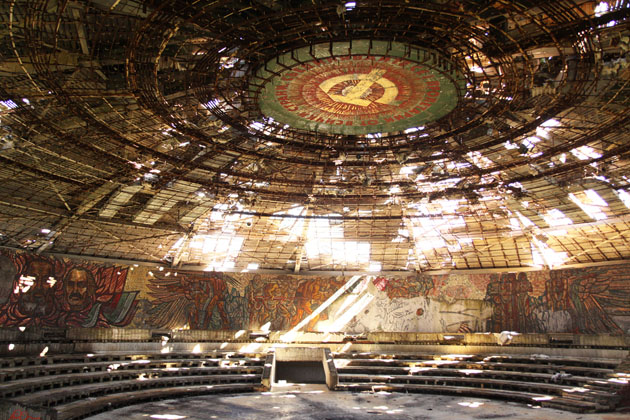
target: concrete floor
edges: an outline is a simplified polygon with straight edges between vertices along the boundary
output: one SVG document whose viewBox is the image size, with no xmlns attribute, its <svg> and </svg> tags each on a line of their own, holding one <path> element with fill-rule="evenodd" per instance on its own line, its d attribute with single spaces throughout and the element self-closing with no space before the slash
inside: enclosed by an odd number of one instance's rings
<svg viewBox="0 0 630 420">
<path fill-rule="evenodd" d="M 446 420 L 482 419 L 539 420 L 629 420 L 629 413 L 578 414 L 545 408 L 533 408 L 523 404 L 485 399 L 422 394 L 330 392 L 324 385 L 300 385 L 289 384 L 275 386 L 271 392 L 230 395 L 213 395 L 155 402 L 123 408 L 93 416 L 87 420 L 146 420 L 159 419 L 163 420 L 254 419 L 273 419 L 359 420 L 368 418 L 397 419 Z"/>
</svg>

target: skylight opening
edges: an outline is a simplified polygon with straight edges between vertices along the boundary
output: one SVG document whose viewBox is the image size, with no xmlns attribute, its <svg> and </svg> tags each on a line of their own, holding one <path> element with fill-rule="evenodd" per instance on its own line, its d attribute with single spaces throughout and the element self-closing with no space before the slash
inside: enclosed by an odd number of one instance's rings
<svg viewBox="0 0 630 420">
<path fill-rule="evenodd" d="M 408 134 L 423 130 L 424 130 L 425 127 L 423 126 L 420 126 L 416 127 L 412 127 L 405 130 L 404 131 L 405 134 Z"/>
<path fill-rule="evenodd" d="M 207 263 L 206 270 L 213 270 L 218 271 L 232 269 L 235 267 L 235 261 L 239 254 L 244 241 L 243 237 L 227 234 L 216 234 L 214 235 L 196 235 L 191 242 L 191 248 L 200 249 L 202 260 Z M 201 247 L 198 246 L 199 242 L 201 242 Z"/>
<path fill-rule="evenodd" d="M 462 162 L 450 161 L 452 162 L 447 162 L 447 168 L 448 170 L 459 169 L 463 169 L 472 167 L 472 165 L 468 162 Z"/>
<path fill-rule="evenodd" d="M 350 264 L 356 265 L 369 263 L 370 259 L 370 242 L 345 241 L 344 236 L 343 223 L 339 223 L 338 214 L 328 214 L 327 217 L 335 217 L 335 219 L 322 218 L 312 219 L 307 230 L 307 241 L 305 245 L 306 254 L 309 259 L 327 257 L 333 258 L 335 264 L 347 265 Z"/>
<path fill-rule="evenodd" d="M 470 160 L 472 160 L 473 164 L 480 168 L 487 168 L 493 166 L 493 162 L 489 159 L 481 154 L 480 152 L 476 151 L 472 152 L 470 152 L 466 155 L 468 156 Z"/>
<path fill-rule="evenodd" d="M 552 209 L 542 216 L 546 223 L 550 226 L 557 226 L 568 225 L 573 223 L 571 219 L 567 217 L 563 212 L 557 209 Z"/>
<path fill-rule="evenodd" d="M 214 236 L 205 236 L 204 244 L 202 249 L 202 253 L 207 254 L 223 254 L 229 257 L 236 257 L 242 245 L 244 238 L 236 236 L 220 235 Z"/>
<path fill-rule="evenodd" d="M 630 208 L 630 193 L 626 192 L 628 191 L 620 190 L 615 190 L 615 192 L 619 198 L 624 204 L 627 208 Z"/>
<path fill-rule="evenodd" d="M 531 220 L 518 211 L 515 211 L 518 217 L 518 219 L 521 225 L 526 228 L 528 227 L 532 227 L 536 226 Z"/>
<path fill-rule="evenodd" d="M 603 207 L 607 207 L 609 205 L 593 190 L 589 189 L 581 192 L 569 194 L 569 199 L 577 205 L 590 217 L 595 220 L 603 220 L 607 219 L 607 216 L 603 210 Z"/>
<path fill-rule="evenodd" d="M 595 159 L 600 158 L 602 155 L 594 150 L 591 146 L 582 146 L 571 150 L 571 153 L 575 156 L 580 160 L 584 160 Z"/>
<path fill-rule="evenodd" d="M 455 187 L 463 178 L 450 178 L 436 182 L 418 182 L 416 183 L 418 191 L 423 192 L 428 192 L 443 191 L 446 189 Z"/>
<path fill-rule="evenodd" d="M 456 217 L 445 217 L 441 218 L 421 217 L 411 219 L 415 225 L 412 229 L 413 237 L 416 239 L 415 244 L 416 248 L 422 251 L 427 251 L 440 248 L 447 248 L 447 244 L 442 235 L 446 232 L 450 231 L 452 227 L 456 227 L 465 226 L 465 222 L 462 216 Z"/>
<path fill-rule="evenodd" d="M 409 239 L 409 230 L 407 229 L 398 229 L 398 235 L 391 241 L 394 243 L 400 243 L 407 242 Z"/>
<path fill-rule="evenodd" d="M 452 243 L 447 243 L 447 249 L 451 252 L 456 252 L 461 251 L 462 248 L 460 243 L 458 242 L 454 242 Z"/>
<path fill-rule="evenodd" d="M 435 249 L 448 247 L 444 239 L 440 237 L 432 237 L 428 235 L 421 240 L 416 241 L 416 248 L 422 251 L 429 251 Z"/>
<path fill-rule="evenodd" d="M 459 208 L 463 204 L 465 204 L 465 200 L 455 199 L 439 199 L 431 201 L 430 203 L 413 203 L 409 204 L 409 208 L 417 210 L 421 215 L 444 215 L 444 213 L 451 214 L 456 214 Z M 453 216 L 444 216 L 445 220 Z"/>
<path fill-rule="evenodd" d="M 344 237 L 344 233 L 342 225 L 331 225 L 329 218 L 317 218 L 311 220 L 309 224 L 307 236 L 308 238 L 319 239 L 341 239 Z"/>
<path fill-rule="evenodd" d="M 301 237 L 304 227 L 305 219 L 298 217 L 277 217 L 283 215 L 300 216 L 304 210 L 304 206 L 297 206 L 292 208 L 285 212 L 278 212 L 274 213 L 275 217 L 270 218 L 273 220 L 279 220 L 279 230 L 288 231 L 290 236 L 288 240 L 297 240 L 297 238 Z"/>
<path fill-rule="evenodd" d="M 402 191 L 398 185 L 393 185 L 389 190 L 389 194 L 397 194 L 401 192 Z"/>
<path fill-rule="evenodd" d="M 210 222 L 216 222 L 223 221 L 230 224 L 244 218 L 251 217 L 240 213 L 228 213 L 228 210 L 230 210 L 230 205 L 225 203 L 220 204 L 216 204 L 213 208 L 213 210 L 210 215 Z M 244 211 L 244 206 L 239 202 L 234 205 L 234 209 L 238 212 Z"/>
<path fill-rule="evenodd" d="M 459 238 L 457 239 L 461 247 L 462 246 L 472 246 L 474 239 L 472 238 Z"/>
<path fill-rule="evenodd" d="M 368 269 L 368 272 L 380 272 L 382 268 L 382 264 L 379 262 L 370 262 Z"/>
<path fill-rule="evenodd" d="M 551 118 L 553 119 L 550 119 L 541 124 L 541 127 L 550 128 L 552 128 L 560 126 L 561 124 L 558 120 Z"/>
<path fill-rule="evenodd" d="M 362 242 L 338 240 L 330 241 L 319 241 L 319 243 L 307 242 L 306 246 L 307 254 L 310 258 L 327 255 L 332 257 L 335 264 L 348 265 L 368 264 L 370 260 L 370 243 L 366 242 Z M 310 256 L 309 254 L 310 247 Z"/>
<path fill-rule="evenodd" d="M 1 108 L 10 109 L 14 109 L 18 107 L 18 106 L 14 101 L 10 100 L 6 100 L 4 101 L 0 101 L 0 110 Z"/>
<path fill-rule="evenodd" d="M 371 245 L 367 242 L 361 242 L 345 241 L 344 244 L 344 248 L 345 254 L 343 260 L 348 263 L 352 262 L 357 263 L 368 263 L 370 258 Z M 338 243 L 340 241 L 335 241 Z"/>
<path fill-rule="evenodd" d="M 251 128 L 258 131 L 262 131 L 265 127 L 265 126 L 262 122 L 254 121 L 248 126 Z"/>
<path fill-rule="evenodd" d="M 608 203 L 594 190 L 590 189 L 589 190 L 585 190 L 584 192 L 592 204 L 597 206 L 604 207 L 608 207 Z"/>
<path fill-rule="evenodd" d="M 218 106 L 222 103 L 217 99 L 214 99 L 209 101 L 202 105 L 207 109 L 210 109 L 220 107 Z"/>
<path fill-rule="evenodd" d="M 536 136 L 548 139 L 550 136 L 551 129 L 555 128 L 560 126 L 560 122 L 558 120 L 554 119 L 549 119 L 536 128 Z"/>
<path fill-rule="evenodd" d="M 522 141 L 522 144 L 526 146 L 527 148 L 531 150 L 534 146 L 535 148 L 535 144 L 540 142 L 542 140 L 538 137 L 535 136 L 531 136 L 526 138 Z"/>
<path fill-rule="evenodd" d="M 224 56 L 220 58 L 220 68 L 224 69 L 228 69 L 236 67 L 235 66 L 240 60 L 236 57 L 235 57 Z"/>
<path fill-rule="evenodd" d="M 400 175 L 411 175 L 415 173 L 415 170 L 419 167 L 415 166 L 402 166 L 399 172 Z"/>
<path fill-rule="evenodd" d="M 609 11 L 609 6 L 607 2 L 603 1 L 597 4 L 594 10 L 596 18 L 601 16 Z"/>
<path fill-rule="evenodd" d="M 531 246 L 532 257 L 534 265 L 539 266 L 546 266 L 550 268 L 558 267 L 566 261 L 568 257 L 566 252 L 558 252 L 553 250 L 545 243 L 535 238 L 532 239 Z"/>
</svg>

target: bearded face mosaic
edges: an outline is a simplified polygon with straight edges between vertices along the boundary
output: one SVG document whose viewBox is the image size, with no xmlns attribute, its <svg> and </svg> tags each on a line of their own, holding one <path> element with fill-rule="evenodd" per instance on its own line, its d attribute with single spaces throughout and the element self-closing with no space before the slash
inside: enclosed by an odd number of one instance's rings
<svg viewBox="0 0 630 420">
<path fill-rule="evenodd" d="M 140 291 L 125 291 L 129 268 L 118 266 L 107 266 L 91 262 L 79 262 L 34 254 L 0 251 L 0 327 L 34 326 L 39 327 L 121 327 L 129 325 L 137 310 L 137 296 Z"/>
<path fill-rule="evenodd" d="M 298 49 L 277 57 L 258 70 L 250 86 L 250 92 L 256 99 L 263 114 L 297 129 L 311 130 L 335 134 L 358 135 L 371 133 L 400 131 L 439 119 L 453 110 L 464 87 L 463 79 L 457 71 L 456 66 L 435 51 L 403 44 L 375 41 L 362 40 L 351 42 L 339 42 Z"/>
</svg>

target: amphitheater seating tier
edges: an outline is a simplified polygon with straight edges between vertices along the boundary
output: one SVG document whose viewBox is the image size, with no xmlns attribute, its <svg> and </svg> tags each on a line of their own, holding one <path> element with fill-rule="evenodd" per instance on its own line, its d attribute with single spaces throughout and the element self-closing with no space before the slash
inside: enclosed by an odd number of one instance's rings
<svg viewBox="0 0 630 420">
<path fill-rule="evenodd" d="M 160 342 L 144 343 L 127 342 L 115 352 L 107 341 L 87 343 L 95 349 L 93 353 L 83 352 L 48 354 L 41 356 L 37 354 L 0 357 L 0 398 L 22 404 L 26 407 L 43 407 L 55 410 L 59 420 L 77 420 L 113 408 L 154 400 L 219 393 L 237 393 L 264 390 L 269 383 L 274 362 L 273 343 L 249 353 L 213 349 L 210 344 L 201 352 L 180 350 L 161 352 L 164 347 Z M 619 358 L 562 356 L 539 354 L 525 354 L 530 348 L 522 347 L 523 353 L 497 354 L 502 348 L 496 347 L 497 355 L 487 350 L 483 354 L 444 354 L 429 346 L 417 345 L 418 351 L 365 351 L 350 351 L 335 353 L 325 357 L 334 390 L 357 392 L 390 391 L 412 393 L 433 393 L 501 399 L 577 412 L 602 412 L 614 410 L 626 395 L 630 395 L 629 374 L 630 359 L 624 346 L 614 348 L 624 354 Z M 588 355 L 590 350 L 586 348 L 572 354 Z M 239 348 L 246 348 L 251 342 L 238 342 Z M 544 352 L 545 347 L 537 347 L 536 352 Z M 452 351 L 454 346 L 444 347 Z"/>
<path fill-rule="evenodd" d="M 550 357 L 543 355 L 456 355 L 349 353 L 336 353 L 334 359 L 339 381 L 337 389 L 352 391 L 389 391 L 452 394 L 513 400 L 576 412 L 597 412 L 613 410 L 619 402 L 622 388 L 627 385 L 627 376 L 617 371 L 618 360 L 566 357 Z"/>
<path fill-rule="evenodd" d="M 248 354 L 215 351 L 207 354 L 183 353 L 141 353 L 123 352 L 112 354 L 61 354 L 46 356 L 0 357 L 0 398 L 22 404 L 27 407 L 45 407 L 55 409 L 59 420 L 75 420 L 117 407 L 151 400 L 217 393 L 237 393 L 261 390 L 261 379 L 267 354 Z"/>
</svg>

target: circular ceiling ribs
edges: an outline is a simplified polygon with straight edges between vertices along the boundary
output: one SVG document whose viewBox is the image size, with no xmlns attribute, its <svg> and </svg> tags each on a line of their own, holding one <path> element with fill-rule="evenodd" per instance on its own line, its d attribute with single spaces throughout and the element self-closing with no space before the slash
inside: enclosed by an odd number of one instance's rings
<svg viewBox="0 0 630 420">
<path fill-rule="evenodd" d="M 310 214 L 290 216 L 316 218 L 335 213 L 348 220 L 367 206 L 376 220 L 401 220 L 421 206 L 445 199 L 458 202 L 463 212 L 481 224 L 512 212 L 509 204 L 525 198 L 541 208 L 552 209 L 554 200 L 540 200 L 537 194 L 549 188 L 566 198 L 578 182 L 601 182 L 618 191 L 629 183 L 623 174 L 630 150 L 622 134 L 628 131 L 626 48 L 630 14 L 627 2 L 619 2 L 607 12 L 595 12 L 596 1 L 564 0 L 549 3 L 492 1 L 427 1 L 384 0 L 351 2 L 284 0 L 245 1 L 123 0 L 110 8 L 99 0 L 78 3 L 41 0 L 12 0 L 8 8 L 13 18 L 5 48 L 0 51 L 0 71 L 13 75 L 0 83 L 0 107 L 4 140 L 33 146 L 10 148 L 0 156 L 3 164 L 64 185 L 68 192 L 49 193 L 67 208 L 77 208 L 88 193 L 110 182 L 122 188 L 150 183 L 126 214 L 132 215 L 161 191 L 181 184 L 193 185 L 219 203 L 245 203 L 235 214 L 272 218 L 277 209 L 308 205 Z M 436 62 L 450 62 L 444 76 L 455 85 L 451 109 L 406 124 L 375 124 L 375 130 L 334 130 L 324 124 L 293 124 L 264 107 L 265 85 L 274 96 L 284 74 L 297 69 L 310 76 L 320 62 L 399 60 L 404 71 L 414 63 L 434 70 L 438 64 L 413 60 L 414 51 L 435 51 Z M 378 102 L 390 106 L 378 118 L 394 118 L 400 96 L 391 95 L 379 102 L 394 83 L 393 68 L 385 75 L 350 65 L 339 80 L 323 72 L 310 89 L 321 99 L 368 109 Z M 426 99 L 430 89 L 418 82 L 410 92 Z M 495 213 L 480 212 L 480 201 Z M 138 223 L 129 215 L 130 226 Z"/>
<path fill-rule="evenodd" d="M 432 8 L 408 8 L 401 17 L 401 5 L 394 2 L 360 3 L 353 18 L 351 13 L 338 14 L 337 4 L 323 7 L 286 8 L 281 12 L 270 12 L 261 7 L 253 14 L 251 8 L 229 11 L 230 19 L 216 18 L 212 22 L 199 16 L 213 15 L 217 9 L 195 13 L 191 11 L 176 13 L 165 5 L 153 14 L 136 33 L 135 41 L 128 50 L 130 83 L 143 103 L 179 131 L 206 145 L 216 152 L 229 151 L 240 156 L 239 160 L 253 160 L 302 166 L 307 173 L 337 166 L 364 170 L 373 181 L 370 186 L 384 188 L 406 183 L 382 176 L 377 168 L 401 165 L 394 153 L 403 152 L 406 165 L 423 164 L 449 159 L 466 163 L 466 155 L 485 152 L 508 142 L 517 142 L 545 122 L 587 97 L 593 88 L 594 54 L 587 35 L 579 48 L 567 26 L 575 25 L 575 16 L 565 17 L 566 7 L 545 11 L 545 21 L 511 5 L 491 12 L 451 11 L 447 5 L 434 4 Z M 358 37 L 369 39 L 394 39 L 422 45 L 424 37 L 443 46 L 442 52 L 455 59 L 468 80 L 468 93 L 463 95 L 457 109 L 442 122 L 428 123 L 420 133 L 381 133 L 371 136 L 347 136 L 299 130 L 270 121 L 260 114 L 256 103 L 244 95 L 254 73 L 273 57 L 299 46 L 311 48 L 316 44 L 349 41 Z M 556 49 L 558 67 L 573 67 L 573 72 L 555 80 L 557 94 L 542 101 L 529 97 L 534 84 L 533 70 L 538 64 L 527 56 L 526 48 L 532 49 L 530 36 L 522 36 L 528 46 L 521 46 L 521 40 L 515 38 L 521 30 L 507 31 L 498 25 L 508 17 L 516 21 L 525 20 L 545 43 L 545 47 Z M 168 59 L 186 63 L 190 71 L 183 71 L 188 94 L 169 101 L 164 92 L 170 89 L 157 70 L 161 62 Z M 504 163 L 498 162 L 490 168 L 473 168 L 456 173 L 458 177 L 477 177 L 493 172 L 530 164 L 532 159 L 516 157 Z M 496 130 L 488 123 L 503 119 L 504 114 L 521 109 L 535 109 L 536 119 Z M 181 31 L 188 24 L 207 32 L 213 32 L 212 38 L 198 41 L 199 48 L 194 51 L 168 46 L 192 44 Z M 273 178 L 239 170 L 235 167 L 219 171 L 244 182 L 249 179 L 274 184 Z M 277 185 L 284 190 L 291 185 L 308 186 L 313 180 L 307 179 L 285 179 Z M 338 181 L 322 179 L 318 187 L 347 188 L 352 185 Z M 383 197 L 372 190 L 359 194 L 342 194 L 348 200 L 364 196 Z M 569 143 L 555 146 L 548 153 L 562 153 L 574 148 Z M 363 23 L 349 34 L 347 27 L 354 19 Z M 376 14 L 380 18 L 372 27 L 364 22 Z M 500 135 L 479 135 L 479 126 Z M 356 155 L 357 159 L 345 159 L 342 165 L 332 164 L 347 155 Z M 444 178 L 428 176 L 426 182 L 436 182 Z M 268 187 L 267 195 L 283 194 Z M 214 130 L 199 128 L 204 124 L 219 128 Z M 425 195 L 409 192 L 406 196 L 413 198 Z M 479 87 L 487 89 L 485 94 L 479 95 Z M 536 157 L 537 162 L 549 157 L 545 155 Z M 176 51 L 175 55 L 166 57 L 167 51 Z M 572 49 L 571 60 L 564 53 Z M 260 195 L 266 191 L 251 190 Z M 410 26 L 409 21 L 421 22 Z"/>
</svg>

